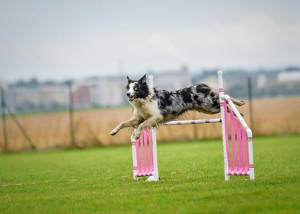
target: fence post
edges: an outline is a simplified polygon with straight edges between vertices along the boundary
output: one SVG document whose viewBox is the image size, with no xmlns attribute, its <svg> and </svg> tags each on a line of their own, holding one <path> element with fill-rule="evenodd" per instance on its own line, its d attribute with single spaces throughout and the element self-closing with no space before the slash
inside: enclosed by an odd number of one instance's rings
<svg viewBox="0 0 300 214">
<path fill-rule="evenodd" d="M 71 81 L 66 85 L 68 85 L 69 97 L 69 110 L 70 126 L 70 137 L 72 146 L 74 147 L 76 146 L 75 142 L 74 127 L 74 123 L 73 106 L 73 100 L 72 85 Z"/>
<path fill-rule="evenodd" d="M 197 141 L 198 140 L 198 136 L 197 127 L 198 129 L 197 125 L 194 125 L 193 128 L 193 133 L 194 141 Z M 192 80 L 193 85 L 196 86 L 197 83 L 196 78 L 197 77 L 193 77 Z M 193 111 L 193 118 L 196 118 L 196 111 Z"/>
<path fill-rule="evenodd" d="M 5 105 L 5 99 L 4 90 L 2 86 L 1 87 L 1 104 L 2 116 L 3 132 L 4 146 L 4 148 L 7 152 L 8 148 L 7 132 L 6 125 L 6 120 Z"/>
<path fill-rule="evenodd" d="M 248 78 L 248 91 L 249 107 L 249 117 L 252 131 L 253 131 L 254 134 L 255 132 L 253 118 L 253 110 L 252 95 L 252 83 L 250 75 Z"/>
<path fill-rule="evenodd" d="M 7 111 L 14 121 L 15 123 L 18 127 L 28 142 L 31 146 L 32 149 L 36 149 L 36 147 L 33 143 L 26 131 L 23 127 L 19 122 L 15 115 L 11 112 L 7 105 L 5 105 L 5 107 Z"/>
</svg>

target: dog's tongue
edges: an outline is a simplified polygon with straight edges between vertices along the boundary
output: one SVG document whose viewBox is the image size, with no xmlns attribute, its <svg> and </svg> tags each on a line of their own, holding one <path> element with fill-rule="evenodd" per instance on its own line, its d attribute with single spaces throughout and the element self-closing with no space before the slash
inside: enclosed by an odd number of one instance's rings
<svg viewBox="0 0 300 214">
<path fill-rule="evenodd" d="M 135 97 L 133 96 L 131 97 L 130 98 L 131 101 L 134 100 Z"/>
</svg>

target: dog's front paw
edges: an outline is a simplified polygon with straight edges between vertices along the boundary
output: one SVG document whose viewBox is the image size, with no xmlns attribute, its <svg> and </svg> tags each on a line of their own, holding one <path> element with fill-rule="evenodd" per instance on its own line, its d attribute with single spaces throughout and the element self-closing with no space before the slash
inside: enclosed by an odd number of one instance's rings
<svg viewBox="0 0 300 214">
<path fill-rule="evenodd" d="M 116 134 L 117 134 L 118 130 L 119 129 L 114 129 L 110 132 L 110 136 L 111 134 L 112 136 Z"/>
<path fill-rule="evenodd" d="M 136 140 L 140 139 L 139 138 L 141 133 L 140 132 L 136 132 L 134 138 Z"/>
</svg>

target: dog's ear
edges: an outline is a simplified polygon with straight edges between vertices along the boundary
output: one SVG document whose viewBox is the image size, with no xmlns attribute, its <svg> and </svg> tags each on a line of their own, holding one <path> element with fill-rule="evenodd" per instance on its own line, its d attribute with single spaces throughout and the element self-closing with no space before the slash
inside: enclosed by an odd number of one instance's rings
<svg viewBox="0 0 300 214">
<path fill-rule="evenodd" d="M 131 79 L 127 76 L 128 83 L 132 82 L 132 80 L 129 80 Z"/>
<path fill-rule="evenodd" d="M 146 73 L 139 81 L 139 82 L 144 83 L 146 82 Z"/>
</svg>

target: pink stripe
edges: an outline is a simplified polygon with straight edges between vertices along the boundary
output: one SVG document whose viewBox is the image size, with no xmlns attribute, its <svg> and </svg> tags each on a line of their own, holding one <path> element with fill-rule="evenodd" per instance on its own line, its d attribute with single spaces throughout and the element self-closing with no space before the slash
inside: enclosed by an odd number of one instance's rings
<svg viewBox="0 0 300 214">
<path fill-rule="evenodd" d="M 135 167 L 134 165 L 133 170 L 137 170 L 138 169 L 136 165 Z"/>
<path fill-rule="evenodd" d="M 223 104 L 224 109 L 224 113 L 225 117 L 224 115 L 225 132 L 226 148 L 227 159 L 228 165 L 228 172 L 231 173 L 232 169 L 232 164 L 231 160 L 229 147 L 228 136 L 228 123 L 227 106 L 225 102 Z"/>
<path fill-rule="evenodd" d="M 228 103 L 232 101 L 231 100 L 229 97 L 227 100 Z"/>
<path fill-rule="evenodd" d="M 248 155 L 248 151 L 247 140 L 246 133 L 245 129 L 242 129 L 242 133 L 243 147 L 244 161 L 245 165 L 244 172 L 248 172 L 249 170 L 249 164 Z"/>
<path fill-rule="evenodd" d="M 250 137 L 249 136 L 248 141 L 252 141 L 252 137 Z"/>
<path fill-rule="evenodd" d="M 136 152 L 137 166 L 137 172 L 140 173 L 141 172 L 140 165 L 139 150 L 139 140 L 136 140 L 135 144 L 136 142 Z"/>
<path fill-rule="evenodd" d="M 152 143 L 153 145 L 152 138 L 152 129 L 150 126 L 149 131 L 149 143 L 150 159 L 150 172 L 153 172 L 154 170 L 153 155 L 153 148 Z"/>
<path fill-rule="evenodd" d="M 234 169 L 234 173 L 236 173 L 238 169 L 238 163 L 237 158 L 236 147 L 235 130 L 235 120 L 233 112 L 230 109 L 230 119 L 231 133 L 232 149 L 233 155 Z"/>
<path fill-rule="evenodd" d="M 237 138 L 238 152 L 239 168 L 239 173 L 242 173 L 244 169 L 243 168 L 243 160 L 242 147 L 241 132 L 241 128 L 240 123 L 238 119 L 236 119 L 237 134 Z"/>
<path fill-rule="evenodd" d="M 219 92 L 224 92 L 223 89 L 224 88 L 219 88 Z"/>
<path fill-rule="evenodd" d="M 180 125 L 181 123 L 181 121 L 178 121 L 177 124 Z"/>
<path fill-rule="evenodd" d="M 250 164 L 249 168 L 254 168 L 254 165 L 252 164 Z"/>
<path fill-rule="evenodd" d="M 140 138 L 141 152 L 141 173 L 144 173 L 145 171 L 144 155 L 144 151 L 143 138 L 143 132 L 142 130 L 139 140 Z"/>
<path fill-rule="evenodd" d="M 135 146 L 135 142 L 131 142 L 133 143 L 131 144 Z"/>
<path fill-rule="evenodd" d="M 147 137 L 147 128 L 145 128 L 144 131 L 144 137 L 145 151 L 145 165 L 146 167 L 145 172 L 148 173 L 149 171 L 149 167 L 148 152 Z"/>
<path fill-rule="evenodd" d="M 193 119 L 191 122 L 191 124 L 195 124 L 196 123 Z"/>
</svg>

